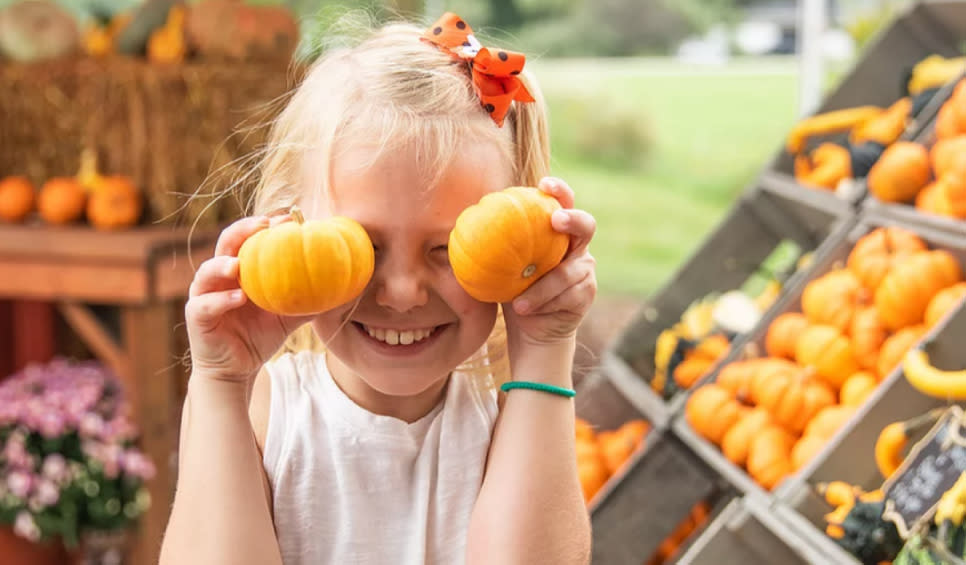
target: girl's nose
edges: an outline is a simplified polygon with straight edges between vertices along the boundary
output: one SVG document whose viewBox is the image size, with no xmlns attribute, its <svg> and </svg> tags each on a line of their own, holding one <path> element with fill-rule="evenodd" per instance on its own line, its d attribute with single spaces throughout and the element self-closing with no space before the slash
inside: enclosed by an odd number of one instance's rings
<svg viewBox="0 0 966 565">
<path fill-rule="evenodd" d="M 376 274 L 377 278 L 376 301 L 381 306 L 399 312 L 407 312 L 426 304 L 428 300 L 428 292 L 426 286 L 423 269 L 407 261 L 396 261 L 392 263 L 387 263 L 378 268 Z"/>
</svg>

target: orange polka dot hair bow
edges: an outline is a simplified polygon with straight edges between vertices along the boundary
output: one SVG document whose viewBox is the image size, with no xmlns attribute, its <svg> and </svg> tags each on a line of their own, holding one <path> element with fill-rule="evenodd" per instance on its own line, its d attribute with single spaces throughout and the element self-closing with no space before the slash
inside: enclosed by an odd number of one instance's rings
<svg viewBox="0 0 966 565">
<path fill-rule="evenodd" d="M 525 61 L 524 54 L 503 50 L 491 49 L 481 45 L 474 35 L 470 26 L 454 13 L 447 12 L 423 33 L 422 39 L 433 44 L 461 60 L 467 61 L 470 68 L 473 86 L 483 106 L 498 126 L 502 127 L 505 116 L 514 100 L 521 102 L 531 102 L 535 100 L 517 76 L 522 71 Z"/>
</svg>

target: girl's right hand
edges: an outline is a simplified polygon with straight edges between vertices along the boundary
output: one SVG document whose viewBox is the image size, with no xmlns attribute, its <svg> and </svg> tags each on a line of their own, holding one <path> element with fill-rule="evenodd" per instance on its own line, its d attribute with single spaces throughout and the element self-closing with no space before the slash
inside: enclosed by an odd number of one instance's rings
<svg viewBox="0 0 966 565">
<path fill-rule="evenodd" d="M 312 316 L 298 317 L 284 317 L 265 311 L 249 301 L 240 287 L 238 252 L 243 242 L 254 233 L 269 226 L 271 221 L 265 217 L 247 217 L 232 223 L 221 233 L 216 244 L 215 255 L 200 265 L 190 286 L 185 312 L 193 374 L 222 380 L 248 382 L 255 376 L 261 367 L 279 348 L 293 331 L 310 320 Z M 271 224 L 286 220 L 288 216 L 272 217 Z"/>
</svg>

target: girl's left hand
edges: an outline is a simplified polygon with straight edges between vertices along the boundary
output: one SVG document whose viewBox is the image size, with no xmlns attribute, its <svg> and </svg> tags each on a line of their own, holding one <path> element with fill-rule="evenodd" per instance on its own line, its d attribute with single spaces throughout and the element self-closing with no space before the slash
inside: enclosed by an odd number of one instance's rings
<svg viewBox="0 0 966 565">
<path fill-rule="evenodd" d="M 574 191 L 563 181 L 549 176 L 540 181 L 539 188 L 557 199 L 563 207 L 551 216 L 552 227 L 557 231 L 569 234 L 571 239 L 569 249 L 559 264 L 548 272 L 510 303 L 503 306 L 510 343 L 527 343 L 537 345 L 552 345 L 572 340 L 576 335 L 577 328 L 589 309 L 596 295 L 597 287 L 595 272 L 595 260 L 588 251 L 588 245 L 595 232 L 597 222 L 588 212 L 574 208 Z"/>
</svg>

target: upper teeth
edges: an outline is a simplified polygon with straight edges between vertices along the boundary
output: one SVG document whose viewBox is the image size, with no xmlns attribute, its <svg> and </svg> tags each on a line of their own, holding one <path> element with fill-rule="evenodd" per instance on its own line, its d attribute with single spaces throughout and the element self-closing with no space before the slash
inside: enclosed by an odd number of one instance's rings
<svg viewBox="0 0 966 565">
<path fill-rule="evenodd" d="M 408 345 L 426 338 L 433 332 L 433 328 L 429 328 L 412 330 L 401 330 L 378 328 L 374 328 L 367 326 L 363 326 L 371 337 L 392 345 Z"/>
</svg>

